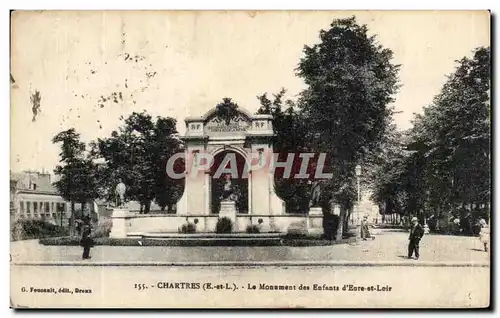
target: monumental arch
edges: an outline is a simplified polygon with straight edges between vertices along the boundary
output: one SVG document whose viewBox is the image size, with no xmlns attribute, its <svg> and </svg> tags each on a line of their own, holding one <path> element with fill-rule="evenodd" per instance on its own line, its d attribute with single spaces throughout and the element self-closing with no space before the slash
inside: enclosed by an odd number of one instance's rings
<svg viewBox="0 0 500 318">
<path fill-rule="evenodd" d="M 254 115 L 227 99 L 200 117 L 185 118 L 186 132 L 182 138 L 185 144 L 185 170 L 183 176 L 185 183 L 184 191 L 177 205 L 175 214 L 156 213 L 142 214 L 130 211 L 126 207 L 113 209 L 113 226 L 110 236 L 115 238 L 132 237 L 166 237 L 170 233 L 177 233 L 182 226 L 188 222 L 196 224 L 196 233 L 214 233 L 219 217 L 231 217 L 234 232 L 245 232 L 250 225 L 258 226 L 261 233 L 282 233 L 299 228 L 304 231 L 322 231 L 322 216 L 321 208 L 311 207 L 308 214 L 295 214 L 285 213 L 285 205 L 275 192 L 273 171 L 269 167 L 273 150 L 273 126 L 272 115 Z M 230 202 L 221 199 L 214 189 L 221 186 L 221 179 L 228 175 L 217 176 L 213 168 L 197 170 L 208 163 L 202 160 L 206 154 L 215 161 L 220 157 L 225 157 L 231 153 L 236 159 L 239 174 L 243 171 L 244 163 L 264 163 L 261 169 L 248 169 L 247 175 L 234 179 L 232 183 L 238 190 L 238 199 Z M 229 204 L 233 204 L 232 209 L 221 209 Z"/>
<path fill-rule="evenodd" d="M 268 160 L 273 152 L 272 137 L 274 136 L 272 119 L 272 115 L 254 115 L 226 100 L 228 104 L 220 104 L 202 116 L 186 118 L 186 133 L 183 138 L 185 145 L 187 162 L 186 166 L 196 169 L 197 159 L 203 154 L 207 154 L 216 159 L 219 155 L 232 153 L 237 158 L 240 184 L 245 185 L 242 190 L 247 192 L 244 196 L 248 200 L 245 211 L 239 210 L 237 214 L 258 215 L 280 215 L 285 213 L 284 203 L 276 194 L 274 188 L 274 177 L 267 168 L 255 170 L 248 169 L 247 176 L 241 177 L 242 161 L 255 162 L 261 155 L 263 160 Z M 214 200 L 218 200 L 212 194 L 216 180 L 213 176 L 214 169 L 207 169 L 202 173 L 197 173 L 193 178 L 189 171 L 186 172 L 184 193 L 177 205 L 177 213 L 181 215 L 200 215 L 218 213 L 214 209 Z"/>
</svg>

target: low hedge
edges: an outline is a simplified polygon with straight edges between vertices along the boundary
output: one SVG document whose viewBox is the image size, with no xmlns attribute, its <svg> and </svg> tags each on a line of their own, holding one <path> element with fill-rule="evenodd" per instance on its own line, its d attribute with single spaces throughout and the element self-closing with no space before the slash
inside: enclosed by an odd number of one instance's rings
<svg viewBox="0 0 500 318">
<path fill-rule="evenodd" d="M 54 237 L 59 237 L 68 235 L 68 229 L 55 224 L 50 223 L 44 220 L 34 219 L 30 219 L 26 220 L 18 220 L 11 224 L 11 241 L 32 239 Z"/>
<path fill-rule="evenodd" d="M 108 219 L 103 221 L 98 224 L 96 229 L 94 230 L 93 231 L 93 237 L 96 238 L 105 237 L 109 237 L 111 231 L 112 225 L 112 220 L 110 219 Z"/>
<path fill-rule="evenodd" d="M 217 220 L 215 232 L 218 233 L 231 233 L 233 227 L 232 220 L 226 217 L 222 217 Z"/>
<path fill-rule="evenodd" d="M 193 223 L 188 222 L 188 223 L 183 224 L 179 229 L 179 233 L 189 234 L 192 233 L 196 233 L 196 225 Z"/>
<path fill-rule="evenodd" d="M 248 225 L 246 229 L 246 233 L 251 234 L 255 234 L 260 233 L 260 228 L 256 225 Z"/>
<path fill-rule="evenodd" d="M 125 238 L 127 239 L 115 239 L 107 237 L 98 237 L 94 239 L 94 245 L 97 246 L 101 245 L 102 246 L 140 246 L 137 239 Z M 80 246 L 80 242 L 81 238 L 79 237 L 59 237 L 55 238 L 45 238 L 39 239 L 39 243 L 43 245 L 54 246 Z"/>
<path fill-rule="evenodd" d="M 333 241 L 322 239 L 308 237 L 296 238 L 282 238 L 258 240 L 224 239 L 203 240 L 189 239 L 170 239 L 166 240 L 148 239 L 143 240 L 130 238 L 120 239 L 116 239 L 101 237 L 94 239 L 96 246 L 298 246 L 321 246 L 350 243 L 354 242 L 355 238 L 344 239 L 340 241 Z M 58 238 L 45 238 L 38 241 L 43 245 L 74 246 L 80 246 L 80 239 L 76 237 L 60 237 Z"/>
</svg>

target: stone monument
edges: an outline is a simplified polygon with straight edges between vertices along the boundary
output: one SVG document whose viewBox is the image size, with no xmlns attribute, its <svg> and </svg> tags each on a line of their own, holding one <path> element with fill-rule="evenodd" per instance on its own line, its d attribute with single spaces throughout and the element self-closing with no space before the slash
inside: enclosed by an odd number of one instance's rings
<svg viewBox="0 0 500 318">
<path fill-rule="evenodd" d="M 116 206 L 113 210 L 112 216 L 111 216 L 113 224 L 111 230 L 110 234 L 110 238 L 126 238 L 127 234 L 126 227 L 126 218 L 129 212 L 125 204 L 125 199 L 126 187 L 120 178 L 118 184 L 115 189 L 116 202 Z"/>
<path fill-rule="evenodd" d="M 234 226 L 236 223 L 236 202 L 237 198 L 234 189 L 229 175 L 226 175 L 226 179 L 221 197 L 219 216 L 220 218 L 225 217 L 230 218 Z"/>
<path fill-rule="evenodd" d="M 321 192 L 321 182 L 317 181 L 313 183 L 312 188 L 311 198 L 309 204 L 309 210 L 306 221 L 307 232 L 310 234 L 323 234 L 322 220 L 323 212 L 320 206 Z"/>
<path fill-rule="evenodd" d="M 116 201 L 116 207 L 119 208 L 125 207 L 125 202 L 124 198 L 126 191 L 126 186 L 122 181 L 120 178 L 119 181 L 115 189 Z"/>
</svg>

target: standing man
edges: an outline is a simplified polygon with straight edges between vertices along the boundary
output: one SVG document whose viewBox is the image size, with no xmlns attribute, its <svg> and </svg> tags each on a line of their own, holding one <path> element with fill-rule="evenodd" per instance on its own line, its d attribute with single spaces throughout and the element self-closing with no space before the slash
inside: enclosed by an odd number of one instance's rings
<svg viewBox="0 0 500 318">
<path fill-rule="evenodd" d="M 419 243 L 421 239 L 424 234 L 424 230 L 422 226 L 418 223 L 418 221 L 417 217 L 413 217 L 411 221 L 412 221 L 409 238 L 408 253 L 408 259 L 411 259 L 413 255 L 413 252 L 415 252 L 415 259 L 418 260 L 419 256 Z"/>
<path fill-rule="evenodd" d="M 90 253 L 90 248 L 94 246 L 94 242 L 92 237 L 91 234 L 91 229 L 90 225 L 85 225 L 83 231 L 82 237 L 80 242 L 83 249 L 82 259 L 89 259 L 91 258 Z"/>
</svg>

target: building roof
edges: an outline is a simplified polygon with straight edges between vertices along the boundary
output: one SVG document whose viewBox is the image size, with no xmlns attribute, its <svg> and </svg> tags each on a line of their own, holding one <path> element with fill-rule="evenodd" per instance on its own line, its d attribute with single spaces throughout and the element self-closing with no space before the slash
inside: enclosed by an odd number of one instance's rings
<svg viewBox="0 0 500 318">
<path fill-rule="evenodd" d="M 35 194 L 48 195 L 53 195 L 60 196 L 60 195 L 57 190 L 51 190 L 53 191 L 47 190 L 38 190 L 40 189 L 34 190 L 22 189 L 17 191 L 18 194 L 21 193 Z"/>
<path fill-rule="evenodd" d="M 13 181 L 19 181 L 23 179 L 25 177 L 25 173 L 13 172 L 11 170 L 10 175 L 10 180 Z"/>
<path fill-rule="evenodd" d="M 12 190 L 16 190 L 19 192 L 27 193 L 50 194 L 58 194 L 58 190 L 51 182 L 51 175 L 47 173 L 42 173 L 35 171 L 13 172 L 11 170 L 10 174 L 11 186 Z M 31 186 L 36 184 L 36 189 L 32 189 Z"/>
</svg>

